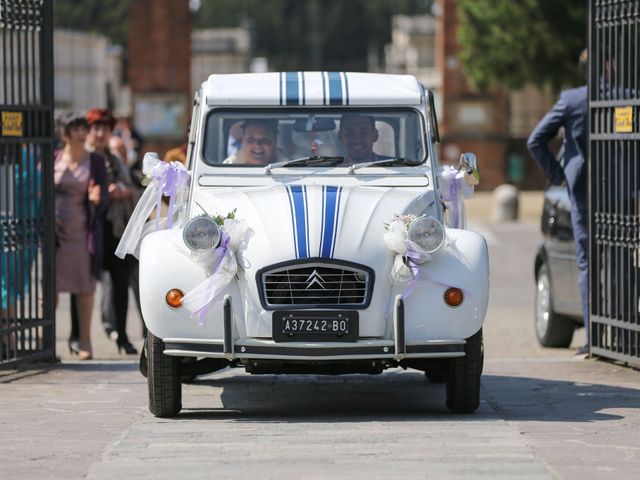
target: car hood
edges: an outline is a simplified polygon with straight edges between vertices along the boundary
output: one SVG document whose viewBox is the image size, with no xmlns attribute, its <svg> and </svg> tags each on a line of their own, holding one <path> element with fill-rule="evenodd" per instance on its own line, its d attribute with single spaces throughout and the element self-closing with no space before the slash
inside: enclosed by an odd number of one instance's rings
<svg viewBox="0 0 640 480">
<path fill-rule="evenodd" d="M 248 188 L 200 189 L 194 192 L 193 204 L 199 205 L 190 214 L 196 216 L 198 207 L 210 215 L 224 215 L 235 210 L 236 219 L 247 221 L 254 233 L 248 244 L 244 257 L 247 269 L 256 271 L 266 266 L 297 259 L 315 258 L 344 260 L 364 264 L 376 270 L 392 260 L 392 255 L 380 255 L 388 251 L 384 241 L 385 226 L 396 214 L 437 215 L 434 192 L 428 188 L 305 185 L 287 185 Z"/>
</svg>

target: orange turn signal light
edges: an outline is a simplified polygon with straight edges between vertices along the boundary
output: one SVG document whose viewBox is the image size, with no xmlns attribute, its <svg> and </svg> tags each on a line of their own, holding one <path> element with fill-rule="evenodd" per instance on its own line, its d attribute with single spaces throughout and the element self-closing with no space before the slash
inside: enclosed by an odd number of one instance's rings
<svg viewBox="0 0 640 480">
<path fill-rule="evenodd" d="M 449 287 L 446 291 L 444 295 L 444 299 L 447 304 L 452 307 L 456 307 L 460 305 L 463 301 L 464 297 L 462 290 L 454 287 Z"/>
<path fill-rule="evenodd" d="M 167 303 L 170 307 L 174 308 L 178 308 L 182 306 L 182 300 L 185 294 L 181 290 L 177 289 L 172 289 L 167 292 L 165 298 Z"/>
</svg>

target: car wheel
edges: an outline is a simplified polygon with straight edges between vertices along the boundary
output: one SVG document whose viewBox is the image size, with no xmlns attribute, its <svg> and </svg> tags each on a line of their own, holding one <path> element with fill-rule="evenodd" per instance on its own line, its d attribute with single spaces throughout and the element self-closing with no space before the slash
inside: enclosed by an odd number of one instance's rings
<svg viewBox="0 0 640 480">
<path fill-rule="evenodd" d="M 160 339 L 148 332 L 147 339 L 147 375 L 149 399 L 149 409 L 151 413 L 158 417 L 169 417 L 177 415 L 181 409 L 181 385 L 179 369 L 180 358 L 164 355 L 164 342 Z"/>
<path fill-rule="evenodd" d="M 571 319 L 558 314 L 553 309 L 551 286 L 548 267 L 544 262 L 538 270 L 535 297 L 535 329 L 537 338 L 540 344 L 545 347 L 560 348 L 567 348 L 571 343 L 575 327 L 575 322 Z"/>
<path fill-rule="evenodd" d="M 482 328 L 476 334 L 466 339 L 465 352 L 465 356 L 452 359 L 449 372 L 446 381 L 446 387 L 447 391 L 446 400 L 446 404 L 447 408 L 456 413 L 472 413 L 479 407 L 480 395 L 480 387 L 484 356 Z"/>
</svg>

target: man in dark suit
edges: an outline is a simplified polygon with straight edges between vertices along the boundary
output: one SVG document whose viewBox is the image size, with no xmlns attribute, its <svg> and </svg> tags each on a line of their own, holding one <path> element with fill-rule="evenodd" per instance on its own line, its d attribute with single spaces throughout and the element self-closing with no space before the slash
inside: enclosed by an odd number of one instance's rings
<svg viewBox="0 0 640 480">
<path fill-rule="evenodd" d="M 527 145 L 530 153 L 539 164 L 552 184 L 558 185 L 566 181 L 571 207 L 571 217 L 576 248 L 576 259 L 579 272 L 579 284 L 584 324 L 587 337 L 587 343 L 578 353 L 588 353 L 589 337 L 588 264 L 588 248 L 587 175 L 588 167 L 586 158 L 588 133 L 587 128 L 588 103 L 587 98 L 587 85 L 563 91 L 558 101 L 535 128 L 528 139 Z M 560 128 L 564 128 L 564 159 L 562 164 L 551 152 L 548 145 L 557 135 Z M 580 56 L 580 64 L 586 74 L 587 60 L 587 53 L 585 49 Z"/>
</svg>

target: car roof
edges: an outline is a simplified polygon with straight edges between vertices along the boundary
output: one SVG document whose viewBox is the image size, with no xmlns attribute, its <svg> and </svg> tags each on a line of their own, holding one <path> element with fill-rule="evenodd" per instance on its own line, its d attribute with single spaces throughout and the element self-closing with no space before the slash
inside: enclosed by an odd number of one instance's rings
<svg viewBox="0 0 640 480">
<path fill-rule="evenodd" d="M 422 89 L 415 76 L 371 73 L 343 72 L 271 72 L 266 73 L 232 74 L 213 74 L 202 84 L 203 92 L 207 105 L 214 106 L 239 106 L 244 105 L 269 106 L 397 106 L 420 105 L 422 98 Z"/>
</svg>

